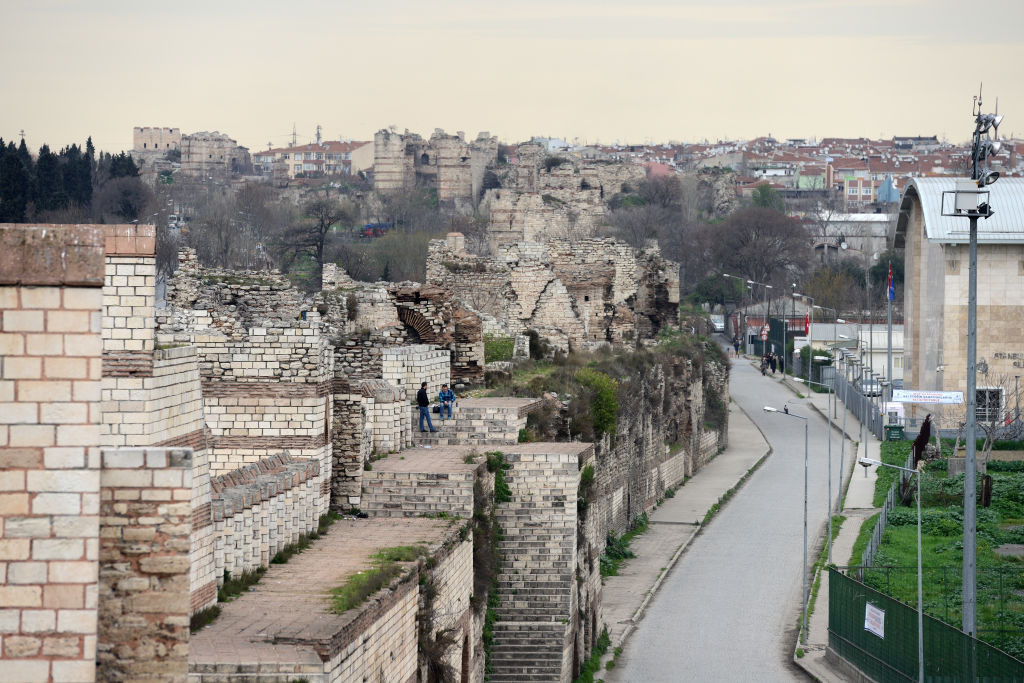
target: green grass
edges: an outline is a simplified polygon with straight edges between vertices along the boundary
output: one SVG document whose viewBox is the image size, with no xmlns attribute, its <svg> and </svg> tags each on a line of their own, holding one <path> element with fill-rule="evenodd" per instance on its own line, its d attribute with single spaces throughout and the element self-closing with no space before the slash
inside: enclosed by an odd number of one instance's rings
<svg viewBox="0 0 1024 683">
<path fill-rule="evenodd" d="M 880 513 L 877 513 L 864 520 L 861 526 L 856 540 L 853 547 L 848 565 L 853 566 L 860 564 L 862 555 L 870 540 L 875 527 L 880 517 Z"/>
<path fill-rule="evenodd" d="M 609 647 L 611 642 L 610 637 L 605 627 L 593 647 L 591 655 L 584 664 L 579 675 L 574 681 L 574 683 L 594 683 L 594 674 L 600 670 L 600 660 Z"/>
<path fill-rule="evenodd" d="M 814 579 L 808 604 L 808 620 L 814 612 L 817 597 L 819 592 L 821 580 L 821 574 L 827 563 L 828 547 L 827 543 L 823 544 L 820 552 L 812 570 Z M 841 528 L 847 518 L 840 515 L 835 515 L 832 519 L 832 536 L 833 544 L 838 536 Z M 835 560 L 835 556 L 833 554 L 833 564 Z"/>
<path fill-rule="evenodd" d="M 369 569 L 354 574 L 341 586 L 331 590 L 331 610 L 339 614 L 360 605 L 369 597 L 389 584 L 408 568 L 402 564 L 412 562 L 427 554 L 427 549 L 423 546 L 398 546 L 382 549 L 371 556 L 374 565 Z"/>
<path fill-rule="evenodd" d="M 906 460 L 911 451 L 912 442 L 908 440 L 892 442 L 882 442 L 881 447 L 881 458 L 882 462 L 902 467 L 906 465 Z M 873 507 L 882 507 L 893 483 L 899 477 L 900 471 L 887 467 L 878 467 L 873 503 Z"/>
<path fill-rule="evenodd" d="M 618 575 L 618 571 L 626 560 L 633 558 L 635 554 L 628 548 L 634 537 L 647 531 L 650 522 L 644 512 L 636 521 L 632 529 L 619 537 L 614 532 L 608 533 L 606 548 L 600 559 L 600 570 L 602 578 Z"/>
<path fill-rule="evenodd" d="M 977 507 L 977 619 L 979 637 L 1018 658 L 1024 657 L 1024 561 L 995 554 L 995 548 L 1008 543 L 1024 543 L 1024 474 L 1012 466 L 1002 471 L 997 468 L 991 472 L 993 491 L 991 507 Z M 948 478 L 944 461 L 930 463 L 925 469 L 922 484 L 922 512 L 921 517 L 925 612 L 954 625 L 960 625 L 960 613 L 963 524 L 963 475 Z M 889 514 L 887 527 L 874 562 L 876 569 L 864 577 L 867 584 L 909 604 L 916 604 L 917 526 L 917 506 L 898 506 Z M 863 545 L 855 546 L 851 564 L 859 564 Z M 869 533 L 862 528 L 861 538 Z"/>
</svg>

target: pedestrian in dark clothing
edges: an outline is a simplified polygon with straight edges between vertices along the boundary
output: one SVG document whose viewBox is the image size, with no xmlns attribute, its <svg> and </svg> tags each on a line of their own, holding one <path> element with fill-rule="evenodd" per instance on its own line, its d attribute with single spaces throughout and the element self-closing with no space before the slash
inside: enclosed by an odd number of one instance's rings
<svg viewBox="0 0 1024 683">
<path fill-rule="evenodd" d="M 422 382 L 421 387 L 417 394 L 417 399 L 419 410 L 419 429 L 422 433 L 428 430 L 424 429 L 424 417 L 430 432 L 438 431 L 433 427 L 430 415 L 430 401 L 427 392 L 427 382 Z"/>
<path fill-rule="evenodd" d="M 769 362 L 770 366 L 773 376 L 775 375 L 777 367 L 777 361 L 774 353 L 769 356 Z"/>
<path fill-rule="evenodd" d="M 740 340 L 737 334 L 733 339 L 733 346 L 735 350 L 736 355 L 738 358 L 740 346 Z"/>
<path fill-rule="evenodd" d="M 767 355 L 763 355 L 761 359 L 760 367 L 760 371 L 763 377 L 766 375 L 766 371 L 768 367 L 768 359 Z"/>
</svg>

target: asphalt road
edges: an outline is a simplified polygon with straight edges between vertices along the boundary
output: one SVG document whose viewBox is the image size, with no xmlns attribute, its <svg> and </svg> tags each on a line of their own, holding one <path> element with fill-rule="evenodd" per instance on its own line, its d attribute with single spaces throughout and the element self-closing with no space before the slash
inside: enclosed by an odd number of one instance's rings
<svg viewBox="0 0 1024 683">
<path fill-rule="evenodd" d="M 763 412 L 765 404 L 781 409 L 790 400 L 790 413 L 808 417 L 808 558 L 812 557 L 827 517 L 827 422 L 775 379 L 765 378 L 745 360 L 734 362 L 730 383 L 732 398 L 762 430 L 774 452 L 724 507 L 680 559 L 625 646 L 614 670 L 600 673 L 608 683 L 678 681 L 807 681 L 807 676 L 791 662 L 800 617 L 804 502 L 804 421 L 784 414 Z M 838 454 L 834 452 L 833 473 L 838 477 Z"/>
</svg>

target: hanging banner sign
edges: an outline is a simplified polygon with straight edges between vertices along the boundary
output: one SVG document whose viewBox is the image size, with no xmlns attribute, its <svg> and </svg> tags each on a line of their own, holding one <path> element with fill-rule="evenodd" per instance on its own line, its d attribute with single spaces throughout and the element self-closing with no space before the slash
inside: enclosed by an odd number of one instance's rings
<svg viewBox="0 0 1024 683">
<path fill-rule="evenodd" d="M 869 603 L 865 603 L 865 619 L 864 626 L 865 630 L 883 639 L 884 639 L 884 621 L 885 611 Z"/>
<path fill-rule="evenodd" d="M 903 403 L 928 404 L 954 404 L 959 405 L 964 403 L 963 392 L 926 391 L 906 390 L 893 390 L 892 395 L 892 401 Z"/>
</svg>

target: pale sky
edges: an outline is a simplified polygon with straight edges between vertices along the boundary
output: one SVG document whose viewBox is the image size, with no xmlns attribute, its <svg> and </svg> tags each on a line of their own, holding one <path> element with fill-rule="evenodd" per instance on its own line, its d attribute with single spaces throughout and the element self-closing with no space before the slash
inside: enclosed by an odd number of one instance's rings
<svg viewBox="0 0 1024 683">
<path fill-rule="evenodd" d="M 0 0 L 0 136 L 10 141 L 24 128 L 30 147 L 83 142 L 90 133 L 100 150 L 130 149 L 132 126 L 173 126 L 187 132 L 219 129 L 253 150 L 287 144 L 294 123 L 300 143 L 311 140 L 319 123 L 326 138 L 371 139 L 376 130 L 392 125 L 428 136 L 436 127 L 474 137 L 483 129 L 509 143 L 543 135 L 590 143 L 692 141 L 759 137 L 937 135 L 959 143 L 972 133 L 971 100 L 983 80 L 985 108 L 1007 115 L 1000 133 L 1024 135 L 1024 1 L 1011 0 L 642 0 L 633 3 L 598 0 L 363 0 L 81 0 Z"/>
</svg>

